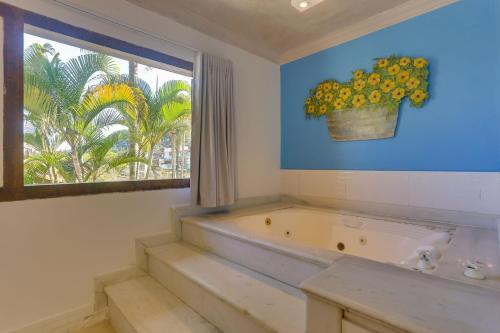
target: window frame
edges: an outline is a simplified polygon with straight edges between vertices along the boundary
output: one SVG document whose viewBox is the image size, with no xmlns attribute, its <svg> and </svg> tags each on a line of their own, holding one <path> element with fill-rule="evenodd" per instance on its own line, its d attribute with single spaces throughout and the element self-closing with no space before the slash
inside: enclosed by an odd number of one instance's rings
<svg viewBox="0 0 500 333">
<path fill-rule="evenodd" d="M 0 201 L 12 201 L 105 193 L 141 191 L 180 188 L 190 188 L 190 179 L 168 179 L 117 181 L 92 183 L 51 184 L 47 185 L 24 185 L 24 129 L 23 125 L 24 117 L 23 111 L 24 105 L 23 99 L 24 75 L 24 39 L 25 25 L 28 25 L 97 45 L 143 58 L 188 71 L 193 72 L 193 63 L 185 60 L 92 31 L 65 23 L 61 21 L 0 2 L 0 15 L 3 21 L 4 100 L 3 111 L 3 187 L 0 187 Z"/>
</svg>

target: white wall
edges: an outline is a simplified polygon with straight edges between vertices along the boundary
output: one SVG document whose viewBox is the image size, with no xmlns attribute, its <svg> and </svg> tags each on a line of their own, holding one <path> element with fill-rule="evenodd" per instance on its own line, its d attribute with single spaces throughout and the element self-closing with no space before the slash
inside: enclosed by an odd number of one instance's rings
<svg viewBox="0 0 500 333">
<path fill-rule="evenodd" d="M 406 214 L 407 217 L 433 219 L 441 221 L 472 225 L 495 228 L 494 217 L 485 215 L 500 215 L 500 173 L 492 172 L 450 172 L 386 171 L 350 171 L 328 170 L 281 170 L 281 193 L 298 197 L 318 199 L 325 203 L 330 202 L 343 207 L 378 210 L 380 214 L 395 215 Z M 376 205 L 364 204 L 375 203 Z"/>
<path fill-rule="evenodd" d="M 166 190 L 160 191 L 128 193 L 27 201 L 11 203 L 0 203 L 0 332 L 8 331 L 56 314 L 87 305 L 92 303 L 92 277 L 97 274 L 118 268 L 133 261 L 133 239 L 138 236 L 168 229 L 170 224 L 168 209 L 171 205 L 188 202 L 189 190 Z M 72 0 L 77 6 L 84 6 L 88 12 L 102 13 L 128 25 L 135 26 L 162 38 L 152 38 L 144 35 L 62 6 L 44 0 L 7 0 L 8 3 L 76 25 L 187 59 L 192 58 L 194 49 L 221 55 L 232 60 L 234 65 L 237 121 L 238 179 L 240 197 L 279 194 L 279 109 L 279 67 L 275 64 L 219 41 L 150 12 L 145 11 L 122 0 Z M 182 45 L 167 42 L 160 39 L 175 41 Z"/>
</svg>

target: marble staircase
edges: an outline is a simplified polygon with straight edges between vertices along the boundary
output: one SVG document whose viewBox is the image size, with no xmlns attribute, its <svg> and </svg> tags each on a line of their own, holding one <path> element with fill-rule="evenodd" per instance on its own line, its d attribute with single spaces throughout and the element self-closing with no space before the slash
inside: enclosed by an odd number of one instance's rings
<svg viewBox="0 0 500 333">
<path fill-rule="evenodd" d="M 119 333 L 148 333 L 159 332 L 198 333 L 213 333 L 220 332 L 217 328 L 203 318 L 185 304 L 178 298 L 150 277 L 140 277 L 104 288 L 108 296 L 108 311 L 111 323 L 115 330 Z"/>
<path fill-rule="evenodd" d="M 304 295 L 297 289 L 271 278 L 226 260 L 183 242 L 176 242 L 147 249 L 149 276 L 141 277 L 106 287 L 105 291 L 108 297 L 109 314 L 112 325 L 118 333 L 203 332 L 222 332 L 255 333 L 259 332 L 296 333 L 305 333 L 306 304 Z"/>
</svg>

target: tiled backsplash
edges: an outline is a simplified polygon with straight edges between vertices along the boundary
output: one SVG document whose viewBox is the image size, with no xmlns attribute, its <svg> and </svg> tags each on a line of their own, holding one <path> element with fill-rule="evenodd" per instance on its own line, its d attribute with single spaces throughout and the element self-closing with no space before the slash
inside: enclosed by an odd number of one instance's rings
<svg viewBox="0 0 500 333">
<path fill-rule="evenodd" d="M 379 171 L 348 171 L 326 170 L 281 170 L 281 193 L 301 198 L 316 198 L 329 199 L 333 201 L 375 203 L 384 204 L 396 207 L 406 207 L 408 212 L 415 208 L 426 208 L 439 215 L 444 211 L 464 212 L 471 224 L 483 225 L 484 223 L 476 222 L 470 213 L 481 214 L 500 214 L 500 173 L 488 172 L 433 172 Z"/>
</svg>

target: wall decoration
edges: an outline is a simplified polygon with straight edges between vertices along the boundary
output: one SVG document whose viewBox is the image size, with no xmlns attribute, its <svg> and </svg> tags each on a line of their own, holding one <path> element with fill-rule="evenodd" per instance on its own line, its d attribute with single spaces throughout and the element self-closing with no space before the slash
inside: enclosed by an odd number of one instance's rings
<svg viewBox="0 0 500 333">
<path fill-rule="evenodd" d="M 306 100 L 304 107 L 307 118 L 317 118 L 326 117 L 329 131 L 332 138 L 337 141 L 372 140 L 393 137 L 395 132 L 400 105 L 404 98 L 409 97 L 411 107 L 420 108 L 429 97 L 428 88 L 428 61 L 421 57 L 416 58 L 392 56 L 385 58 L 377 58 L 372 72 L 368 73 L 361 69 L 354 71 L 352 79 L 348 82 L 340 83 L 335 80 L 327 80 L 322 82 L 314 89 L 310 90 L 310 95 Z"/>
</svg>

